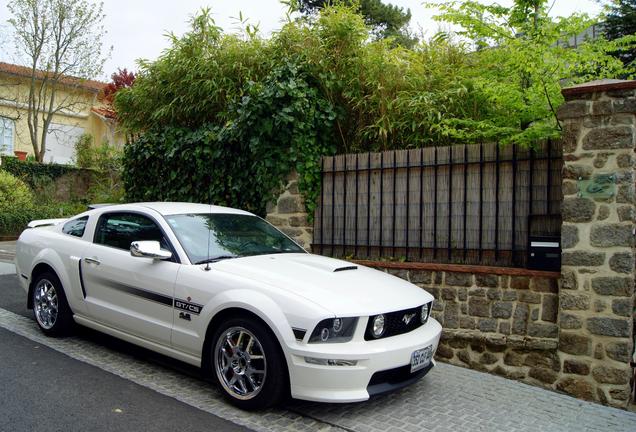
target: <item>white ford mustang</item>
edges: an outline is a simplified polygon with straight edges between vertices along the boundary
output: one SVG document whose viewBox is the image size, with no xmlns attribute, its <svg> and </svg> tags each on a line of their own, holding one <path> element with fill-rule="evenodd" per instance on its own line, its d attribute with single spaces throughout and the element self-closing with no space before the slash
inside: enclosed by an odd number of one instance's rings
<svg viewBox="0 0 636 432">
<path fill-rule="evenodd" d="M 256 409 L 273 405 L 286 396 L 313 401 L 338 402 L 364 401 L 373 395 L 388 392 L 415 382 L 431 369 L 442 326 L 429 315 L 433 299 L 429 293 L 395 276 L 344 261 L 309 254 L 266 221 L 245 211 L 201 204 L 161 202 L 103 206 L 64 220 L 35 221 L 21 235 L 17 243 L 16 268 L 21 285 L 28 294 L 28 307 L 34 309 L 35 319 L 45 335 L 64 335 L 75 322 L 199 367 L 219 384 L 227 398 L 242 409 Z"/>
</svg>

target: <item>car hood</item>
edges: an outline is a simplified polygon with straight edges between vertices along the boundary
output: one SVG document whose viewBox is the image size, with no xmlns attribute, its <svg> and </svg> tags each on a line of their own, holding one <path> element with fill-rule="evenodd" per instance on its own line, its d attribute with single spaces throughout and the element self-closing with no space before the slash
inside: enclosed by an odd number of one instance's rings
<svg viewBox="0 0 636 432">
<path fill-rule="evenodd" d="M 317 304 L 330 311 L 336 316 L 365 316 L 411 308 L 432 301 L 433 297 L 422 289 L 404 280 L 386 273 L 346 261 L 315 255 L 298 253 L 300 254 L 282 254 L 264 255 L 224 260 L 214 264 L 215 269 L 291 292 Z"/>
</svg>

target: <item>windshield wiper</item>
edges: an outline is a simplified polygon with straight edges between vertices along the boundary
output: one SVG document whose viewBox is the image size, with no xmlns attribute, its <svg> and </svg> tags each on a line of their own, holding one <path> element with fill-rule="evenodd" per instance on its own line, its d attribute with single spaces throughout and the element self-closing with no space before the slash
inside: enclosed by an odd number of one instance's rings
<svg viewBox="0 0 636 432">
<path fill-rule="evenodd" d="M 194 263 L 196 265 L 204 264 L 208 263 L 212 263 L 227 259 L 231 259 L 241 257 L 238 255 L 222 255 L 220 256 L 212 257 L 207 259 L 201 260 Z"/>
</svg>

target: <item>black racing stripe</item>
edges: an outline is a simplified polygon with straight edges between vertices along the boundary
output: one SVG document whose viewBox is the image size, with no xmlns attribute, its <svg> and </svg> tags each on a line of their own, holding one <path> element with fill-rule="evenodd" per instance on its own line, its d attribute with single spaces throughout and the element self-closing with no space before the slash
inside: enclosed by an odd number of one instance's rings
<svg viewBox="0 0 636 432">
<path fill-rule="evenodd" d="M 82 261 L 80 258 L 79 263 L 79 276 L 80 284 L 84 300 L 87 296 L 84 283 L 82 269 Z"/>
<path fill-rule="evenodd" d="M 137 288 L 111 280 L 99 277 L 98 278 L 99 282 L 102 284 L 114 289 L 152 301 L 172 307 L 173 305 L 173 298 L 171 297 Z"/>
</svg>

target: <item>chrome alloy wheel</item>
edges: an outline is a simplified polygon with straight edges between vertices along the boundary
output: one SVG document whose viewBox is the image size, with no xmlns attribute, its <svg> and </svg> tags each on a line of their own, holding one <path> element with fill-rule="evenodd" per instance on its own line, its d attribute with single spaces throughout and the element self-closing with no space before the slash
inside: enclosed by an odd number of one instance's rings
<svg viewBox="0 0 636 432">
<path fill-rule="evenodd" d="M 216 374 L 222 386 L 232 397 L 243 400 L 251 399 L 258 395 L 262 388 L 265 381 L 267 364 L 263 349 L 257 338 L 249 331 L 242 327 L 231 327 L 221 334 L 216 343 L 214 351 Z"/>
<path fill-rule="evenodd" d="M 36 285 L 34 293 L 34 306 L 36 318 L 40 326 L 47 330 L 51 329 L 56 323 L 58 315 L 58 296 L 54 285 L 47 279 L 41 279 Z"/>
</svg>

